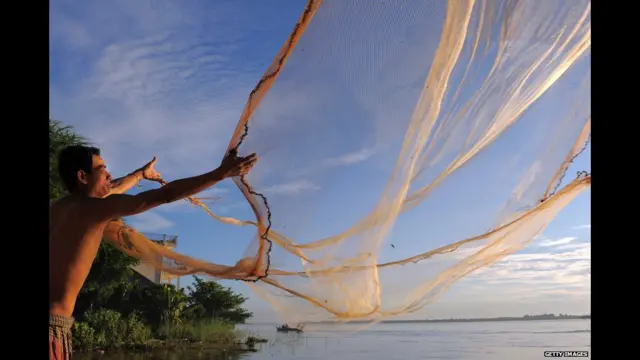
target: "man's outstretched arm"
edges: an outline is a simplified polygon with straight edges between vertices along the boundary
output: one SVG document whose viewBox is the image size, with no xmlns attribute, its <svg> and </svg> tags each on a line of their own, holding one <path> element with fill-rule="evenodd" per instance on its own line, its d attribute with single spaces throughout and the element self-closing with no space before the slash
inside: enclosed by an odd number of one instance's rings
<svg viewBox="0 0 640 360">
<path fill-rule="evenodd" d="M 116 179 L 112 181 L 112 186 L 109 195 L 116 194 L 121 194 L 125 193 L 139 183 L 143 178 L 141 170 L 137 170 L 123 177 Z"/>
<path fill-rule="evenodd" d="M 125 176 L 111 181 L 112 187 L 109 195 L 116 194 L 124 194 L 143 179 L 154 181 L 161 179 L 160 174 L 155 171 L 154 166 L 157 160 L 155 157 L 152 161 L 144 165 L 144 166 Z"/>
<path fill-rule="evenodd" d="M 242 158 L 238 157 L 234 155 L 226 157 L 218 168 L 210 172 L 197 176 L 173 181 L 160 188 L 146 191 L 133 196 L 127 195 L 114 194 L 102 199 L 96 210 L 100 212 L 102 218 L 107 219 L 135 215 L 146 211 L 161 205 L 189 197 L 206 190 L 225 178 L 244 175 L 248 173 L 254 165 L 257 159 L 255 154 Z"/>
</svg>

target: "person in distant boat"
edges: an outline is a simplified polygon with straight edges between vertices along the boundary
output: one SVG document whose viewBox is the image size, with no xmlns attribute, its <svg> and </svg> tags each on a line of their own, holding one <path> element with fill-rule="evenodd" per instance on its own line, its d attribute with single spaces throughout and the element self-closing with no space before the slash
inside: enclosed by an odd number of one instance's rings
<svg viewBox="0 0 640 360">
<path fill-rule="evenodd" d="M 257 157 L 254 153 L 246 157 L 238 157 L 236 152 L 232 151 L 215 170 L 198 176 L 173 181 L 160 188 L 142 192 L 136 195 L 127 195 L 123 194 L 143 179 L 157 181 L 161 179 L 160 174 L 155 171 L 156 158 L 141 168 L 122 178 L 113 181 L 98 148 L 82 146 L 70 146 L 60 151 L 58 169 L 61 179 L 70 194 L 51 204 L 49 212 L 49 280 L 50 284 L 49 307 L 49 325 L 50 359 L 69 359 L 72 351 L 71 336 L 70 331 L 73 324 L 72 316 L 78 294 L 87 277 L 98 250 L 106 225 L 113 219 L 142 213 L 161 205 L 189 197 L 209 188 L 225 178 L 246 175 L 257 162 Z"/>
</svg>

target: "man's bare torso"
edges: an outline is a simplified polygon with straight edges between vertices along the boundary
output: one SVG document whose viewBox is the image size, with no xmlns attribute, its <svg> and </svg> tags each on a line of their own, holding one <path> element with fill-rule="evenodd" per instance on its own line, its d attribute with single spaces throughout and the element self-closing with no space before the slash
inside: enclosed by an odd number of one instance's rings
<svg viewBox="0 0 640 360">
<path fill-rule="evenodd" d="M 95 219 L 93 208 L 102 200 L 93 198 L 69 196 L 58 201 L 50 207 L 49 250 L 50 313 L 68 316 L 72 315 L 77 297 L 83 284 L 87 277 L 97 253 L 107 221 Z"/>
</svg>

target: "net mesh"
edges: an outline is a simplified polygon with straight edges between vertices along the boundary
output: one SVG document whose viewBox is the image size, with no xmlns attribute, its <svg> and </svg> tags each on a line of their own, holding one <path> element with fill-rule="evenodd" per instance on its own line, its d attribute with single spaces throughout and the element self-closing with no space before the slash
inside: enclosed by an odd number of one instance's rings
<svg viewBox="0 0 640 360">
<path fill-rule="evenodd" d="M 122 250 L 174 275 L 204 274 L 215 278 L 244 280 L 289 321 L 379 319 L 418 311 L 462 277 L 523 248 L 573 199 L 591 186 L 590 173 L 566 176 L 569 165 L 590 138 L 590 1 L 533 1 L 429 1 L 309 0 L 294 30 L 249 97 L 227 150 L 237 149 L 240 156 L 256 152 L 260 160 L 249 175 L 233 179 L 256 215 L 252 220 L 218 216 L 196 198 L 188 199 L 218 221 L 229 226 L 248 226 L 256 229 L 243 258 L 224 266 L 186 256 L 159 245 L 117 220 L 108 225 L 105 235 Z"/>
</svg>

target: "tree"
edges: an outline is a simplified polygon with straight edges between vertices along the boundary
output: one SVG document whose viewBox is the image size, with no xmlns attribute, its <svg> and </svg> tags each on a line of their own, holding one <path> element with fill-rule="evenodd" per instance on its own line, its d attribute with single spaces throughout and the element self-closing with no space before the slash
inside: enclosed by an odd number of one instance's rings
<svg viewBox="0 0 640 360">
<path fill-rule="evenodd" d="M 161 318 L 163 322 L 176 323 L 180 323 L 184 315 L 188 305 L 188 298 L 183 289 L 177 289 L 173 284 L 163 284 L 162 287 L 163 296 L 166 301 L 162 307 Z"/>
<path fill-rule="evenodd" d="M 61 150 L 68 146 L 79 145 L 87 145 L 88 141 L 83 137 L 75 133 L 75 132 L 71 126 L 65 126 L 59 121 L 49 119 L 49 143 L 50 147 L 49 154 L 49 190 L 50 202 L 51 202 L 63 196 L 66 192 L 63 183 L 58 174 L 58 156 Z"/>
<path fill-rule="evenodd" d="M 189 299 L 183 289 L 177 289 L 173 284 L 161 284 L 142 288 L 138 288 L 129 294 L 129 302 L 133 309 L 139 312 L 148 324 L 155 328 L 167 323 L 175 325 L 183 322 L 188 316 L 189 311 L 188 307 L 189 303 Z"/>
<path fill-rule="evenodd" d="M 126 303 L 128 294 L 136 288 L 136 283 L 131 282 L 134 270 L 131 268 L 139 263 L 139 260 L 124 253 L 107 241 L 102 241 L 98 253 L 76 302 L 76 317 L 81 318 L 83 313 L 90 309 L 98 307 L 105 307 L 128 313 L 130 309 L 126 309 Z"/>
<path fill-rule="evenodd" d="M 201 317 L 230 322 L 236 324 L 242 324 L 254 315 L 240 306 L 248 299 L 234 292 L 230 288 L 226 288 L 216 282 L 207 282 L 199 278 L 194 276 L 195 282 L 193 287 L 189 286 L 188 291 L 190 309 L 196 315 Z"/>
</svg>

